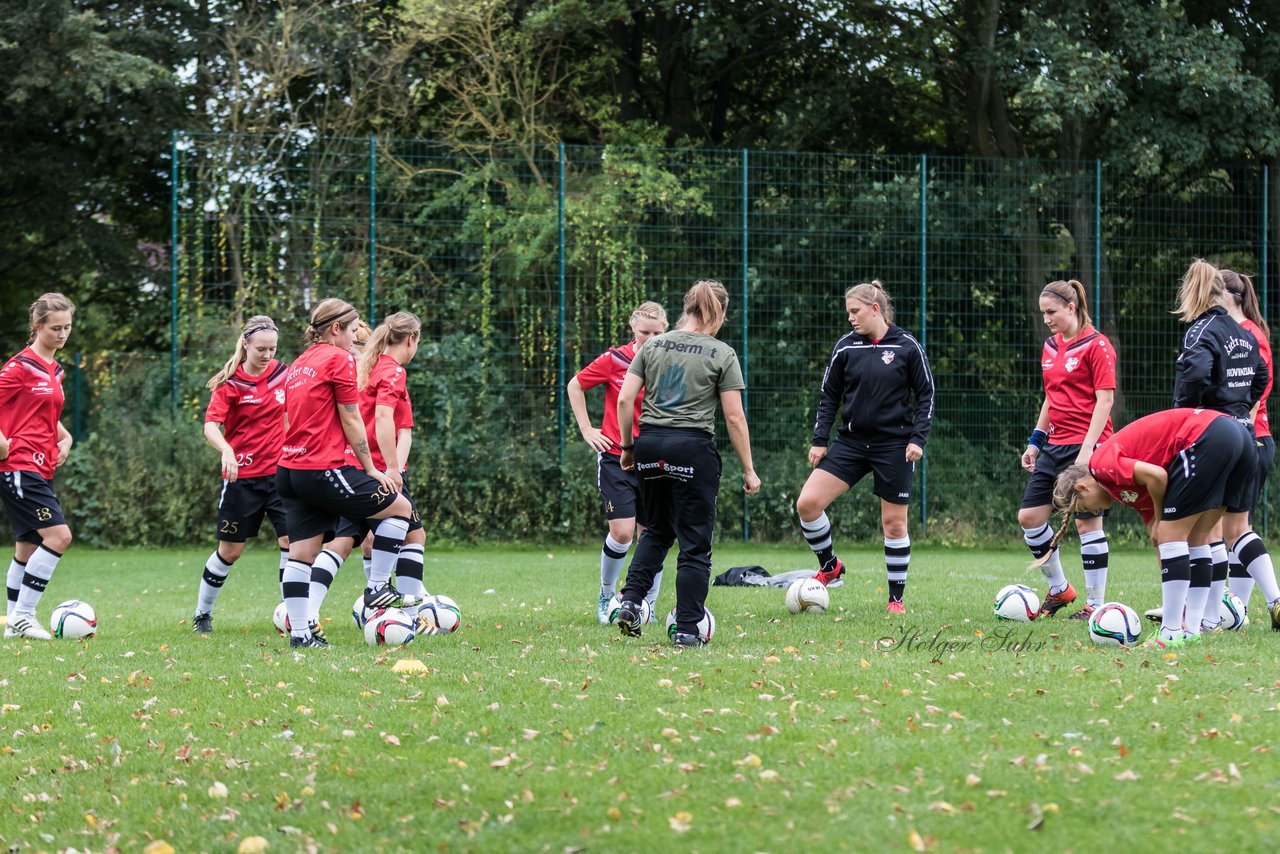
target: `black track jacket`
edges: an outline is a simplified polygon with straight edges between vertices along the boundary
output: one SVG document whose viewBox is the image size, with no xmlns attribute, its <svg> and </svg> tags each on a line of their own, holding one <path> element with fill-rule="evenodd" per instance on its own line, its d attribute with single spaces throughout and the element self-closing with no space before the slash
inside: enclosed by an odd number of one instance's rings
<svg viewBox="0 0 1280 854">
<path fill-rule="evenodd" d="M 1248 425 L 1250 409 L 1264 394 L 1270 375 L 1254 337 L 1227 314 L 1226 309 L 1219 306 L 1208 310 L 1197 318 L 1187 330 L 1176 366 L 1173 405 L 1179 408 L 1207 408 L 1227 413 Z"/>
</svg>

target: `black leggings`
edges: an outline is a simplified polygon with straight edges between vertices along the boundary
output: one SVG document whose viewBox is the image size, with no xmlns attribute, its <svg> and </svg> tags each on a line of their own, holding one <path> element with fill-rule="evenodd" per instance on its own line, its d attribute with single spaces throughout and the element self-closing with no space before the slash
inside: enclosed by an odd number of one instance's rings
<svg viewBox="0 0 1280 854">
<path fill-rule="evenodd" d="M 676 626 L 678 631 L 696 635 L 698 622 L 702 619 L 710 580 L 716 505 L 722 465 L 712 437 L 703 431 L 684 428 L 643 427 L 635 446 L 636 471 L 639 477 L 640 500 L 637 509 L 637 521 L 644 526 L 627 577 L 622 598 L 637 603 L 646 595 L 671 546 L 678 541 Z"/>
</svg>

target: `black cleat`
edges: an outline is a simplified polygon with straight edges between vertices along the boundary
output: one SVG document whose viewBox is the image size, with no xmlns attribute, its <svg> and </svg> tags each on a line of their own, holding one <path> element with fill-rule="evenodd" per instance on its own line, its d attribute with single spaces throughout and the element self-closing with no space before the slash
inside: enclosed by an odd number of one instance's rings
<svg viewBox="0 0 1280 854">
<path fill-rule="evenodd" d="M 193 620 L 193 632 L 197 634 L 208 634 L 212 633 L 212 617 L 211 613 L 199 613 L 194 615 Z"/>
<path fill-rule="evenodd" d="M 364 596 L 364 602 L 366 609 L 389 608 L 410 608 L 422 604 L 423 599 L 413 596 L 400 594 L 392 584 L 389 582 L 377 588 L 366 588 Z"/>
<path fill-rule="evenodd" d="M 292 636 L 290 639 L 290 648 L 327 648 L 329 645 L 326 639 L 315 635 L 309 634 L 302 637 Z"/>
<path fill-rule="evenodd" d="M 672 633 L 672 641 L 674 646 L 678 648 L 701 647 L 706 645 L 705 641 L 697 635 L 677 631 Z"/>
<path fill-rule="evenodd" d="M 642 619 L 641 606 L 637 603 L 624 600 L 619 608 L 617 613 L 616 622 L 622 635 L 628 637 L 640 637 L 642 633 Z"/>
</svg>

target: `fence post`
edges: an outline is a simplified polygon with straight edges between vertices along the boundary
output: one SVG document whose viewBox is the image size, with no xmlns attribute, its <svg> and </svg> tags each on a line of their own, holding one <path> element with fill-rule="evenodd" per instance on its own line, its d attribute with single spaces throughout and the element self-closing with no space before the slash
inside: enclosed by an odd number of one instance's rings
<svg viewBox="0 0 1280 854">
<path fill-rule="evenodd" d="M 927 352 L 927 240 L 928 236 L 927 219 L 927 154 L 921 154 L 919 167 L 920 173 L 920 234 L 919 257 L 920 292 L 920 308 L 919 335 L 921 347 Z M 926 455 L 920 460 L 921 476 L 921 502 L 920 509 L 921 537 L 927 536 L 928 515 L 927 510 L 927 482 L 928 464 Z"/>
<path fill-rule="evenodd" d="M 748 187 L 749 151 L 744 147 L 741 151 L 741 285 L 742 341 L 741 366 L 745 388 L 742 394 L 742 402 L 744 413 L 749 422 L 749 410 L 748 405 L 750 384 L 748 376 L 749 358 L 748 336 L 749 332 L 748 301 L 748 257 L 749 235 L 748 220 L 749 210 Z M 742 492 L 742 504 L 743 542 L 749 541 L 750 533 L 749 506 L 746 493 Z"/>
<path fill-rule="evenodd" d="M 566 174 L 566 148 L 564 142 L 558 142 L 558 169 L 558 301 L 559 323 L 557 380 L 556 398 L 557 404 L 558 457 L 561 487 L 558 491 L 558 520 L 564 521 L 563 506 L 566 439 L 566 321 L 566 196 L 565 192 Z"/>
<path fill-rule="evenodd" d="M 1263 314 L 1266 315 L 1268 305 L 1267 298 L 1268 287 L 1269 237 L 1269 166 L 1264 163 L 1262 171 L 1262 199 L 1260 243 L 1260 298 Z M 1269 484 L 1265 484 L 1262 499 L 1262 526 L 1264 536 L 1268 534 L 1268 500 Z"/>
<path fill-rule="evenodd" d="M 377 174 L 376 161 L 376 137 L 369 136 L 369 219 L 368 223 L 369 237 L 368 274 L 368 298 L 369 312 L 368 322 L 371 327 L 377 324 L 376 301 L 376 187 Z"/>
<path fill-rule="evenodd" d="M 171 277 L 171 346 L 170 350 L 171 414 L 176 417 L 178 410 L 178 352 L 179 348 L 178 333 L 179 265 L 179 219 L 178 215 L 179 165 L 178 130 L 171 131 L 171 240 L 170 255 Z"/>
<path fill-rule="evenodd" d="M 72 435 L 76 442 L 81 441 L 83 434 L 82 414 L 83 410 L 82 393 L 82 354 L 76 351 L 73 355 L 73 363 L 76 373 L 73 385 L 73 418 Z"/>
<path fill-rule="evenodd" d="M 1102 263 L 1101 244 L 1101 224 L 1102 172 L 1100 159 L 1095 159 L 1095 200 L 1094 223 L 1094 286 L 1095 328 L 1101 329 L 1102 325 L 1101 296 Z"/>
</svg>

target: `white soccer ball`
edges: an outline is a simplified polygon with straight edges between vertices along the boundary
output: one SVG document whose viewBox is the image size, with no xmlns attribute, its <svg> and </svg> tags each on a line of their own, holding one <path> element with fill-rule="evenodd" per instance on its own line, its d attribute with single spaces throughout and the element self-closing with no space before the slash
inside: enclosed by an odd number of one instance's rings
<svg viewBox="0 0 1280 854">
<path fill-rule="evenodd" d="M 78 639 L 86 639 L 95 636 L 97 626 L 96 613 L 92 606 L 78 600 L 68 600 L 57 606 L 52 612 L 50 622 L 52 634 L 57 638 Z"/>
<path fill-rule="evenodd" d="M 1034 589 L 1022 584 L 1011 584 L 1002 588 L 996 595 L 994 602 L 994 614 L 1001 619 L 1022 622 L 1029 622 L 1035 619 L 1041 605 L 1040 598 Z"/>
<path fill-rule="evenodd" d="M 415 620 L 400 608 L 377 609 L 365 624 L 364 631 L 366 643 L 371 646 L 402 646 L 412 642 L 416 634 Z"/>
<path fill-rule="evenodd" d="M 419 608 L 418 613 L 418 633 L 438 635 L 455 632 L 460 627 L 460 609 L 456 602 L 447 596 L 435 595 L 427 598 Z"/>
<path fill-rule="evenodd" d="M 790 613 L 795 614 L 801 613 L 822 614 L 826 612 L 829 606 L 829 594 L 826 587 L 814 578 L 799 579 L 791 583 L 787 589 L 785 597 L 785 604 Z"/>
<path fill-rule="evenodd" d="M 716 620 L 709 607 L 704 606 L 702 618 L 699 622 L 697 627 L 699 636 L 704 643 L 710 643 L 716 629 Z M 676 621 L 676 608 L 672 608 L 666 619 L 666 632 L 669 638 L 677 632 Z"/>
<path fill-rule="evenodd" d="M 1110 645 L 1129 646 L 1136 642 L 1141 633 L 1141 625 L 1139 615 L 1131 608 L 1119 602 L 1107 602 L 1095 609 L 1090 616 L 1087 623 L 1088 635 L 1093 642 L 1100 645 Z"/>
<path fill-rule="evenodd" d="M 353 603 L 351 613 L 353 621 L 358 629 L 363 630 L 370 617 L 380 609 L 376 607 L 372 608 L 366 608 L 364 601 L 364 593 L 359 593 Z"/>
<path fill-rule="evenodd" d="M 1220 615 L 1222 621 L 1220 626 L 1223 630 L 1232 631 L 1237 631 L 1248 625 L 1248 619 L 1245 606 L 1238 596 L 1228 590 L 1224 592 L 1221 602 Z"/>
<path fill-rule="evenodd" d="M 286 605 L 282 600 L 276 607 L 273 614 L 273 623 L 279 635 L 289 635 L 291 630 Z"/>
<path fill-rule="evenodd" d="M 608 619 L 608 624 L 615 624 L 622 601 L 620 595 L 614 594 L 610 599 L 606 607 L 606 612 Z M 654 617 L 651 604 L 646 600 L 641 601 L 641 610 L 642 624 L 647 624 L 653 621 Z"/>
</svg>

